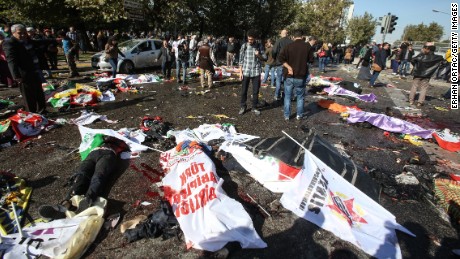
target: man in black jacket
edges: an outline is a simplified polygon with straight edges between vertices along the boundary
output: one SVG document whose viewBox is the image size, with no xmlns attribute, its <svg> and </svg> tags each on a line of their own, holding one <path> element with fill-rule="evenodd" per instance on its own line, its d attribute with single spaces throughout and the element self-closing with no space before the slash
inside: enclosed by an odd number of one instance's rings
<svg viewBox="0 0 460 259">
<path fill-rule="evenodd" d="M 407 74 L 407 70 L 410 68 L 410 64 L 409 63 L 411 60 L 414 54 L 414 50 L 413 49 L 412 44 L 403 43 L 401 46 L 401 53 L 400 51 L 399 59 L 401 63 L 399 68 L 400 70 L 400 78 L 405 78 Z"/>
<path fill-rule="evenodd" d="M 273 48 L 272 52 L 272 56 L 275 61 L 276 83 L 275 95 L 274 97 L 275 101 L 279 100 L 280 96 L 281 83 L 282 79 L 283 63 L 278 60 L 278 56 L 281 52 L 284 47 L 289 44 L 293 42 L 292 40 L 288 38 L 288 32 L 285 28 L 284 30 L 282 30 L 280 34 L 281 38 L 276 41 Z"/>
<path fill-rule="evenodd" d="M 306 79 L 309 73 L 307 62 L 313 62 L 313 53 L 311 50 L 311 45 L 302 41 L 302 34 L 299 30 L 294 33 L 294 42 L 284 47 L 278 57 L 278 61 L 281 62 L 284 68 L 285 86 L 284 109 L 284 116 L 285 120 L 289 120 L 290 115 L 291 95 L 294 90 L 297 97 L 297 120 L 300 120 L 303 116 Z"/>
<path fill-rule="evenodd" d="M 386 42 L 382 44 L 382 49 L 380 49 L 376 52 L 375 53 L 374 63 L 378 65 L 380 68 L 380 70 L 376 71 L 378 70 L 374 69 L 372 76 L 370 80 L 370 87 L 374 87 L 375 82 L 377 79 L 381 71 L 385 69 L 386 67 L 386 61 L 388 56 L 388 52 L 387 52 L 390 47 L 390 44 Z"/>
<path fill-rule="evenodd" d="M 423 47 L 421 53 L 412 59 L 411 62 L 414 66 L 413 73 L 413 77 L 414 75 L 412 86 L 409 97 L 409 101 L 410 105 L 414 104 L 415 95 L 418 87 L 421 89 L 419 95 L 417 106 L 418 107 L 422 106 L 425 100 L 426 92 L 429 86 L 429 81 L 431 77 L 435 72 L 443 58 L 442 56 L 434 54 L 435 48 L 434 44 L 427 42 Z"/>
<path fill-rule="evenodd" d="M 21 93 L 25 100 L 26 104 L 26 110 L 31 112 L 43 114 L 47 113 L 45 97 L 41 86 L 41 82 L 32 58 L 26 49 L 23 42 L 26 38 L 26 29 L 24 25 L 20 24 L 16 24 L 11 27 L 12 37 L 4 42 L 3 47 L 6 54 L 6 58 L 13 78 L 19 85 Z"/>
</svg>

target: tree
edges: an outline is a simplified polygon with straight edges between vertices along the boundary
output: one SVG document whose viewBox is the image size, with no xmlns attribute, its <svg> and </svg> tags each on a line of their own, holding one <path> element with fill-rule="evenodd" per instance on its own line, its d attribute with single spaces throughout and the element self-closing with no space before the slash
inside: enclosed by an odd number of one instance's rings
<svg viewBox="0 0 460 259">
<path fill-rule="evenodd" d="M 428 41 L 439 41 L 441 38 L 443 34 L 443 27 L 437 23 L 433 22 L 428 25 L 428 26 L 422 23 L 417 25 L 407 25 L 404 30 L 404 32 L 401 38 L 402 40 L 419 41 L 427 42 Z"/>
<path fill-rule="evenodd" d="M 345 31 L 341 24 L 344 18 L 344 12 L 353 2 L 349 0 L 312 0 L 303 4 L 297 17 L 294 23 L 291 27 L 295 29 L 300 29 L 305 31 L 309 35 L 313 35 L 324 41 L 334 43 L 342 43 L 345 39 Z"/>
<path fill-rule="evenodd" d="M 368 43 L 374 35 L 375 33 L 376 22 L 371 14 L 365 12 L 363 16 L 353 17 L 348 23 L 346 31 L 347 36 L 350 38 L 350 44 L 355 45 L 362 45 Z"/>
</svg>

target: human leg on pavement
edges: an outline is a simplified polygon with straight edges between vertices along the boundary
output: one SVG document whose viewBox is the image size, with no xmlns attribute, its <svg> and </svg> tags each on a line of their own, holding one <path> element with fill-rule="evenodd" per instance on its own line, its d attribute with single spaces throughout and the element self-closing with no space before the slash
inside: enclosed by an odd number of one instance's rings
<svg viewBox="0 0 460 259">
<path fill-rule="evenodd" d="M 241 95 L 240 104 L 240 108 L 246 108 L 247 95 L 249 84 L 250 78 L 245 76 L 243 76 L 242 85 Z"/>
<path fill-rule="evenodd" d="M 285 120 L 288 120 L 290 116 L 291 97 L 292 91 L 294 87 L 294 85 L 293 78 L 286 78 L 285 82 L 284 83 L 284 94 L 285 92 L 284 101 L 284 116 Z"/>
<path fill-rule="evenodd" d="M 412 84 L 412 85 L 409 96 L 409 103 L 412 105 L 414 102 L 416 92 L 418 87 L 420 83 L 420 78 L 414 78 Z"/>
<path fill-rule="evenodd" d="M 271 86 L 272 88 L 275 84 L 275 70 L 273 66 L 270 67 L 270 72 Z"/>
<path fill-rule="evenodd" d="M 282 76 L 283 66 L 281 65 L 276 67 L 275 66 L 276 74 L 276 85 L 275 94 L 275 98 L 277 101 L 280 97 L 280 93 L 281 85 Z"/>
<path fill-rule="evenodd" d="M 179 83 L 181 80 L 181 73 L 180 75 L 181 70 L 180 72 L 181 66 L 181 62 L 180 60 L 176 60 L 176 72 L 177 82 Z"/>
<path fill-rule="evenodd" d="M 375 82 L 377 79 L 380 73 L 381 72 L 373 71 L 372 78 L 371 76 L 370 82 L 370 86 L 373 87 L 375 83 Z"/>
<path fill-rule="evenodd" d="M 264 77 L 262 81 L 262 84 L 265 84 L 268 78 L 270 70 L 270 65 L 266 64 L 264 68 Z"/>
<path fill-rule="evenodd" d="M 252 104 L 252 108 L 253 110 L 257 109 L 258 101 L 259 92 L 261 83 L 260 79 L 260 75 L 251 78 L 252 82 L 253 91 Z"/>
<path fill-rule="evenodd" d="M 180 62 L 182 63 L 183 75 L 183 83 L 185 84 L 187 83 L 186 80 L 187 66 L 187 62 Z"/>
<path fill-rule="evenodd" d="M 421 78 L 419 83 L 420 89 L 419 97 L 418 100 L 418 104 L 423 105 L 425 101 L 426 93 L 428 89 L 429 85 L 429 78 Z"/>
<path fill-rule="evenodd" d="M 304 79 L 294 79 L 295 81 L 295 88 L 297 99 L 296 106 L 297 104 L 297 118 L 299 119 L 303 117 L 304 105 L 304 100 L 306 91 L 305 90 L 305 84 L 306 80 Z"/>
</svg>

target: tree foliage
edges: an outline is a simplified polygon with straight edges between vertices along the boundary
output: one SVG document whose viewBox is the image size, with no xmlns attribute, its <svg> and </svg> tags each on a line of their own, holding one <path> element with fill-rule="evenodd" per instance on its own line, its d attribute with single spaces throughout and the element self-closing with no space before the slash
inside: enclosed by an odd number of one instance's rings
<svg viewBox="0 0 460 259">
<path fill-rule="evenodd" d="M 428 26 L 423 23 L 416 25 L 407 25 L 404 30 L 404 32 L 401 38 L 402 40 L 417 41 L 431 42 L 432 41 L 439 41 L 443 35 L 443 27 L 439 24 L 435 22 L 431 22 Z"/>
<path fill-rule="evenodd" d="M 377 23 L 374 19 L 372 15 L 366 12 L 365 12 L 363 16 L 354 17 L 349 21 L 347 26 L 346 33 L 350 40 L 350 44 L 355 45 L 362 45 L 368 43 L 375 34 L 375 28 Z"/>
<path fill-rule="evenodd" d="M 306 34 L 315 36 L 323 41 L 335 43 L 342 43 L 345 39 L 345 30 L 340 24 L 344 16 L 344 12 L 352 3 L 352 1 L 346 0 L 312 0 L 303 4 L 295 22 L 291 27 L 296 29 L 300 29 L 304 30 Z"/>
</svg>

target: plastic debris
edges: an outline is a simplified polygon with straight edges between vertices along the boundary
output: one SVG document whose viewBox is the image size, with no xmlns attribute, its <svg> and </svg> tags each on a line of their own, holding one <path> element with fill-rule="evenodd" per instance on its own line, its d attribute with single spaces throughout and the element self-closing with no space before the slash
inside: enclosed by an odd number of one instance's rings
<svg viewBox="0 0 460 259">
<path fill-rule="evenodd" d="M 404 172 L 400 174 L 396 176 L 395 175 L 395 179 L 398 184 L 409 185 L 417 185 L 420 183 L 416 177 L 410 172 Z"/>
</svg>

